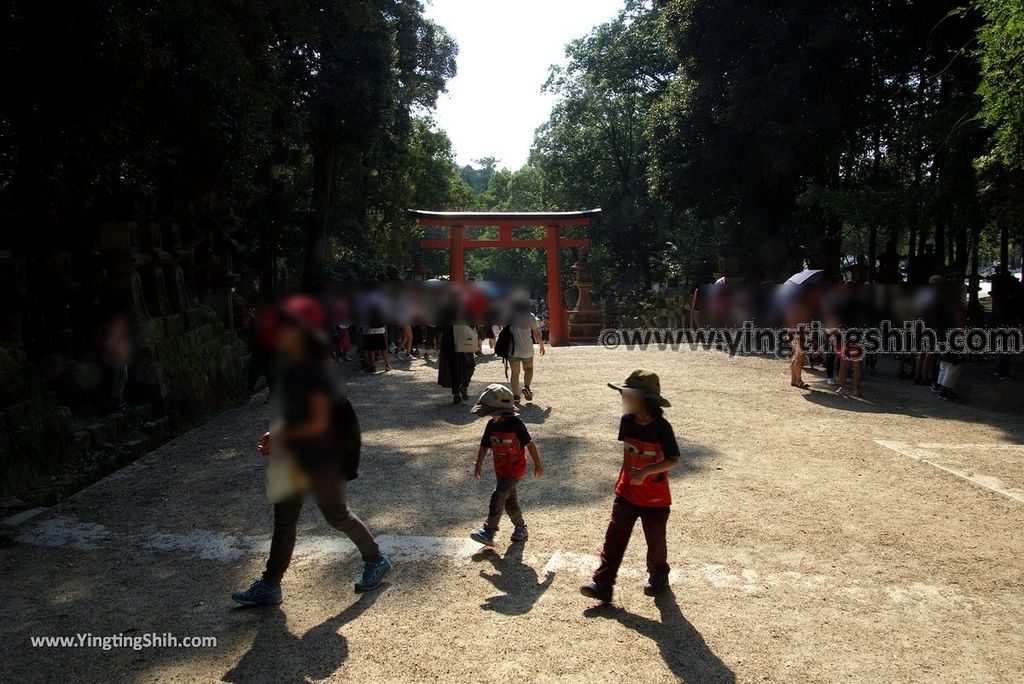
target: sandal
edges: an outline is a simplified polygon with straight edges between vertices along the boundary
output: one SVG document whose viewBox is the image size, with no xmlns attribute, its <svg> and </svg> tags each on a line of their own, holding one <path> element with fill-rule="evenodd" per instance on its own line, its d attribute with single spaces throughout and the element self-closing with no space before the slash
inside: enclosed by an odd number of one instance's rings
<svg viewBox="0 0 1024 684">
<path fill-rule="evenodd" d="M 791 386 L 794 387 L 802 389 L 808 389 L 811 387 L 805 382 L 802 382 L 798 383 L 791 383 Z"/>
</svg>

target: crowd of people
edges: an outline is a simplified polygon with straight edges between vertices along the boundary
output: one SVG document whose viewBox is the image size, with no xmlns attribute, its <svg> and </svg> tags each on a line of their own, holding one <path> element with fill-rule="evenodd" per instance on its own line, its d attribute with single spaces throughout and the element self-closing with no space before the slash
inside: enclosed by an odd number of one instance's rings
<svg viewBox="0 0 1024 684">
<path fill-rule="evenodd" d="M 534 477 L 544 477 L 539 447 L 519 414 L 524 401 L 534 400 L 534 354 L 545 354 L 545 335 L 528 294 L 484 284 L 423 284 L 414 287 L 360 288 L 317 299 L 295 296 L 259 315 L 253 335 L 255 375 L 266 374 L 274 419 L 255 447 L 268 458 L 267 492 L 274 505 L 273 533 L 265 572 L 251 586 L 232 595 L 245 606 L 281 603 L 281 582 L 295 546 L 297 522 L 306 495 L 311 493 L 327 522 L 350 538 L 365 564 L 354 589 L 368 592 L 381 586 L 393 567 L 366 526 L 347 506 L 346 484 L 358 476 L 361 435 L 355 410 L 339 387 L 333 367 L 350 360 L 356 347 L 359 362 L 367 371 L 390 370 L 392 356 L 405 361 L 436 352 L 437 384 L 450 391 L 453 404 L 468 403 L 470 385 L 484 340 L 505 365 L 509 385 L 489 384 L 470 410 L 487 419 L 472 467 L 479 480 L 488 454 L 492 457 L 496 481 L 482 526 L 468 534 L 474 541 L 491 548 L 505 514 L 512 520 L 512 542 L 525 544 L 530 534 L 517 492 L 532 460 Z M 864 376 L 874 374 L 879 351 L 850 333 L 886 322 L 920 321 L 930 333 L 898 352 L 898 376 L 932 388 L 942 400 L 960 400 L 956 387 L 964 356 L 939 342 L 972 322 L 960 287 L 935 275 L 925 287 L 912 290 L 796 281 L 770 294 L 720 281 L 694 298 L 694 322 L 709 328 L 735 327 L 756 318 L 775 322 L 788 332 L 810 328 L 810 335 L 791 333 L 791 386 L 807 390 L 803 377 L 804 363 L 824 365 L 828 385 L 843 393 L 852 378 L 854 395 L 861 396 Z M 638 368 L 621 383 L 607 383 L 621 395 L 623 409 L 618 431 L 623 453 L 599 565 L 591 582 L 579 588 L 584 597 L 611 602 L 619 568 L 637 519 L 641 522 L 647 547 L 647 595 L 655 595 L 668 587 L 667 523 L 672 503 L 667 473 L 677 465 L 681 453 L 664 411 L 669 405 L 656 374 Z M 993 310 L 985 324 L 1017 325 L 1021 319 L 1021 284 L 1005 281 L 993 290 Z M 1008 377 L 1010 355 L 999 355 L 994 371 L 999 378 Z"/>
<path fill-rule="evenodd" d="M 328 294 L 324 304 L 329 354 L 334 363 L 358 362 L 363 370 L 369 373 L 393 371 L 392 361 L 409 362 L 418 359 L 438 362 L 438 384 L 451 391 L 454 404 L 469 401 L 467 392 L 477 357 L 490 353 L 500 355 L 508 365 L 507 371 L 516 400 L 531 400 L 535 347 L 541 356 L 545 353 L 547 329 L 543 303 L 532 300 L 527 292 L 486 283 L 468 283 L 461 287 L 441 280 L 387 287 L 362 287 Z M 273 355 L 271 335 L 277 309 L 268 305 L 255 318 L 252 336 L 252 359 L 248 391 L 255 391 L 260 376 L 271 384 Z"/>
<path fill-rule="evenodd" d="M 991 312 L 982 307 L 970 308 L 962 285 L 935 275 L 922 287 L 840 284 L 829 284 L 813 278 L 805 282 L 788 282 L 776 288 L 753 287 L 723 279 L 694 293 L 691 318 L 695 326 L 710 328 L 738 328 L 746 321 L 764 322 L 790 331 L 790 385 L 800 389 L 811 389 L 804 379 L 804 370 L 820 364 L 824 368 L 826 385 L 838 393 L 862 397 L 864 377 L 875 375 L 879 356 L 890 355 L 896 359 L 896 377 L 930 388 L 941 400 L 958 402 L 964 400 L 956 390 L 964 363 L 972 359 L 990 359 L 995 378 L 1009 379 L 1014 349 L 987 348 L 968 352 L 948 343 L 965 337 L 970 328 L 989 330 L 1019 326 L 1024 319 L 1024 289 L 1013 275 L 997 273 L 993 280 Z M 880 344 L 870 345 L 867 331 L 882 331 L 884 323 L 897 332 L 913 324 L 913 334 L 902 335 L 892 349 L 880 332 L 874 336 Z"/>
<path fill-rule="evenodd" d="M 256 449 L 267 458 L 267 494 L 273 505 L 273 531 L 264 573 L 247 588 L 231 595 L 237 603 L 252 606 L 280 604 L 284 598 L 280 583 L 289 565 L 296 542 L 298 519 L 306 496 L 311 494 L 326 521 L 353 541 L 363 561 L 363 572 L 354 585 L 358 593 L 379 588 L 394 568 L 367 527 L 347 505 L 347 483 L 358 477 L 361 436 L 357 414 L 339 386 L 332 365 L 337 354 L 336 322 L 328 320 L 324 306 L 312 298 L 300 295 L 287 299 L 263 320 L 267 328 L 260 331 L 271 355 L 271 425 L 256 442 Z M 672 503 L 667 474 L 678 463 L 679 449 L 671 426 L 662 413 L 671 403 L 662 396 L 658 375 L 638 369 L 621 383 L 607 383 L 621 394 L 624 414 L 619 425 L 619 440 L 623 442 L 623 461 L 614 490 L 612 511 L 598 568 L 591 582 L 579 588 L 583 596 L 610 603 L 617 574 L 635 523 L 640 519 L 648 546 L 646 595 L 655 595 L 668 587 L 667 521 Z M 537 444 L 518 413 L 523 399 L 532 400 L 533 348 L 544 354 L 544 338 L 528 298 L 513 296 L 508 298 L 500 333 L 487 321 L 482 335 L 494 334 L 493 350 L 508 362 L 512 387 L 491 383 L 469 411 L 487 418 L 473 466 L 474 477 L 481 479 L 485 457 L 491 455 L 496 479 L 483 525 L 468 536 L 485 547 L 493 547 L 502 518 L 507 515 L 513 524 L 512 543 L 526 543 L 530 534 L 518 497 L 518 486 L 527 473 L 529 455 L 537 479 L 545 475 Z M 432 326 L 438 339 L 438 383 L 451 390 L 455 404 L 466 401 L 481 337 L 473 320 L 492 320 L 495 313 L 474 303 L 472 289 L 446 289 Z M 387 299 L 362 298 L 362 353 L 388 353 L 388 347 L 372 337 L 387 334 L 387 312 L 378 320 L 371 319 L 373 305 L 384 307 Z M 503 300 L 485 297 L 488 307 Z M 399 339 L 409 341 L 404 330 Z"/>
</svg>

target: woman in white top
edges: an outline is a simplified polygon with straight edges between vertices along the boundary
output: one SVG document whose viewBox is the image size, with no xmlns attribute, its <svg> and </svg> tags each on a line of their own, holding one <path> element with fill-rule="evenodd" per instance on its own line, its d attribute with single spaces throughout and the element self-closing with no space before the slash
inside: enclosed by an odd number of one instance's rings
<svg viewBox="0 0 1024 684">
<path fill-rule="evenodd" d="M 511 388 L 516 402 L 520 402 L 520 372 L 523 372 L 523 386 L 522 393 L 525 398 L 532 401 L 533 397 L 531 386 L 534 370 L 534 340 L 539 344 L 539 352 L 542 357 L 545 353 L 545 347 L 541 331 L 536 316 L 530 311 L 528 305 L 519 305 L 513 310 L 509 326 L 513 344 L 509 359 L 511 374 Z"/>
</svg>

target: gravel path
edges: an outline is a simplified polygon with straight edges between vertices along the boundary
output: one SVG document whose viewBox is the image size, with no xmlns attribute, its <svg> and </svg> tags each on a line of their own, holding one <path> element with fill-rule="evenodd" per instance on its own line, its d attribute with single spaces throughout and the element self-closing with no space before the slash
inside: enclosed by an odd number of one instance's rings
<svg viewBox="0 0 1024 684">
<path fill-rule="evenodd" d="M 56 507 L 50 517 L 23 528 L 17 543 L 0 551 L 0 681 L 292 682 L 305 680 L 490 682 L 553 681 L 1020 682 L 1024 677 L 1024 502 L 1024 425 L 1018 405 L 997 410 L 939 403 L 929 391 L 893 379 L 887 366 L 865 383 L 866 400 L 837 397 L 812 374 L 813 392 L 791 389 L 786 364 L 764 359 L 731 359 L 716 353 L 673 354 L 562 347 L 537 360 L 536 401 L 522 412 L 546 461 L 547 479 L 523 481 L 521 496 L 533 538 L 522 549 L 501 542 L 497 553 L 481 551 L 465 537 L 483 518 L 492 478 L 474 482 L 470 466 L 483 425 L 433 383 L 435 369 L 419 360 L 381 375 L 354 374 L 347 382 L 366 434 L 363 474 L 350 490 L 353 505 L 395 559 L 396 569 L 386 589 L 360 598 L 351 591 L 359 559 L 309 505 L 303 514 L 296 557 L 284 583 L 285 603 L 280 610 L 233 609 L 228 594 L 259 574 L 269 539 L 270 511 L 263 494 L 262 463 L 252 447 L 267 418 L 263 397 L 227 412 Z M 576 593 L 597 559 L 621 453 L 614 435 L 621 403 L 605 382 L 622 380 L 637 365 L 659 371 L 685 458 L 672 478 L 675 504 L 668 528 L 674 592 L 655 601 L 642 595 L 644 545 L 638 532 L 628 553 L 615 607 L 595 608 Z M 32 648 L 29 637 L 120 633 L 218 637 L 214 648 Z M 488 358 L 478 366 L 473 390 L 503 378 L 500 363 Z"/>
</svg>

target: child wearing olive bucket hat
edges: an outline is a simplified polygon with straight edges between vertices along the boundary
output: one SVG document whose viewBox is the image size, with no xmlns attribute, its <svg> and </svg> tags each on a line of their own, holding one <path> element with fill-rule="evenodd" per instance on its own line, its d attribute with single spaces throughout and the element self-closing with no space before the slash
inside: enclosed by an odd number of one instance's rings
<svg viewBox="0 0 1024 684">
<path fill-rule="evenodd" d="M 637 369 L 622 383 L 607 383 L 621 393 L 624 411 L 619 428 L 618 439 L 623 442 L 623 462 L 615 488 L 611 514 L 598 568 L 591 583 L 581 586 L 582 595 L 604 602 L 611 602 L 618 571 L 637 519 L 641 521 L 647 545 L 647 564 L 649 578 L 643 590 L 646 595 L 655 595 L 668 586 L 668 573 L 666 531 L 671 502 L 667 472 L 678 464 L 680 452 L 672 427 L 663 416 L 663 408 L 671 405 L 662 395 L 658 375 L 650 371 Z"/>
</svg>

